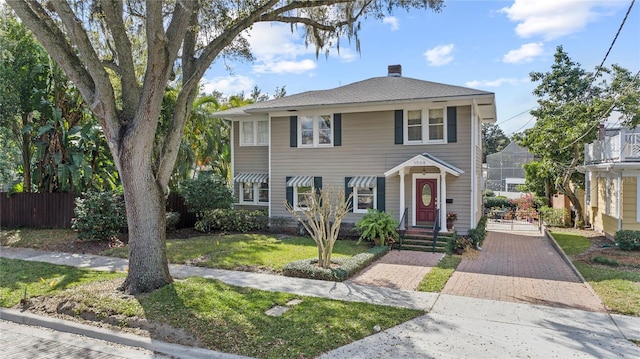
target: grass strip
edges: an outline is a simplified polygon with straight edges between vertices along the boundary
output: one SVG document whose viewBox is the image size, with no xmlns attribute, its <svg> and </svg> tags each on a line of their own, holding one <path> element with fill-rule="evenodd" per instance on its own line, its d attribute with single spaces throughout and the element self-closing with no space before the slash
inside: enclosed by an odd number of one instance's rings
<svg viewBox="0 0 640 359">
<path fill-rule="evenodd" d="M 432 270 L 427 273 L 417 288 L 418 291 L 429 292 L 441 292 L 445 285 L 459 264 L 462 260 L 462 257 L 446 254 Z"/>
<path fill-rule="evenodd" d="M 585 237 L 581 235 L 573 233 L 552 231 L 551 233 L 554 238 L 558 244 L 568 256 L 577 255 L 589 249 L 590 245 L 590 241 Z"/>
<path fill-rule="evenodd" d="M 13 285 L 14 279 L 21 278 L 22 282 L 30 287 L 39 285 L 41 278 L 58 278 L 61 274 L 65 275 L 65 287 L 43 288 L 41 295 L 52 296 L 57 303 L 73 304 L 71 315 L 90 317 L 112 323 L 133 326 L 138 323 L 151 321 L 164 324 L 164 335 L 169 327 L 190 338 L 195 338 L 200 346 L 215 350 L 260 358 L 310 358 L 376 333 L 377 325 L 383 330 L 422 315 L 425 311 L 309 297 L 231 286 L 216 280 L 194 277 L 174 282 L 149 294 L 129 296 L 103 288 L 115 288 L 123 279 L 113 279 L 112 286 L 102 286 L 103 290 L 96 290 L 96 281 L 116 276 L 112 273 L 95 272 L 50 264 L 3 259 L 2 301 L 8 305 L 19 302 L 19 298 L 9 301 L 6 289 L 20 293 L 22 287 Z M 290 307 L 281 317 L 269 316 L 264 312 L 276 305 Z M 176 336 L 161 337 L 152 331 L 151 336 L 161 340 L 170 340 Z M 294 299 L 300 299 L 301 303 L 293 305 L 289 302 Z"/>
<path fill-rule="evenodd" d="M 124 278 L 125 273 L 101 272 L 67 266 L 53 265 L 46 263 L 0 258 L 0 300 L 0 307 L 11 307 L 17 305 L 21 300 L 44 295 L 54 295 L 72 287 L 92 282 L 117 278 Z"/>
<path fill-rule="evenodd" d="M 597 293 L 609 309 L 618 313 L 627 315 L 640 316 L 640 272 L 632 272 L 591 266 L 583 261 L 574 261 L 573 263 L 583 276 Z"/>
</svg>

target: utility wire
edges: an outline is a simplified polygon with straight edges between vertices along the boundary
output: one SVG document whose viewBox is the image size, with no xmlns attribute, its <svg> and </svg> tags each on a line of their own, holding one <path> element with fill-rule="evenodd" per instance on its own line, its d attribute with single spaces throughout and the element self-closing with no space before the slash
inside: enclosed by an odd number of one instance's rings
<svg viewBox="0 0 640 359">
<path fill-rule="evenodd" d="M 632 1 L 611 43 L 603 59 L 600 64 L 597 68 L 596 71 L 592 77 L 590 82 L 590 86 L 591 86 L 599 74 L 605 63 L 622 29 L 625 24 L 628 17 L 635 3 L 635 0 Z M 532 110 L 538 106 L 536 105 L 511 117 L 506 120 L 498 122 L 497 124 L 504 123 Z M 533 118 L 532 116 L 526 123 L 517 130 L 511 132 L 510 134 L 516 133 L 530 123 Z M 594 128 L 591 128 L 590 130 L 570 145 L 568 146 L 574 145 L 572 144 L 584 137 L 589 132 Z M 638 76 L 636 73 L 636 77 Z"/>
</svg>

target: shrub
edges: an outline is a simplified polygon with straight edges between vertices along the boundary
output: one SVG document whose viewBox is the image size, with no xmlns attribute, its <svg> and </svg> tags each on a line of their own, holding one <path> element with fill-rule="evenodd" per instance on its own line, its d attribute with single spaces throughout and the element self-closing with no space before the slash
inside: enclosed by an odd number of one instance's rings
<svg viewBox="0 0 640 359">
<path fill-rule="evenodd" d="M 268 217 L 264 210 L 251 211 L 239 209 L 216 209 L 204 211 L 200 216 L 200 218 L 196 223 L 194 227 L 197 231 L 208 232 L 212 230 L 218 230 L 230 232 L 245 232 L 261 230 L 267 228 L 268 224 Z"/>
<path fill-rule="evenodd" d="M 181 216 L 179 212 L 166 212 L 166 230 L 169 231 L 175 231 L 177 225 L 180 221 Z"/>
<path fill-rule="evenodd" d="M 373 209 L 369 209 L 362 219 L 355 224 L 355 229 L 360 235 L 359 242 L 363 240 L 363 239 L 373 241 L 377 247 L 384 245 L 391 239 L 398 238 L 398 234 L 396 230 L 398 226 L 398 222 L 389 213 L 383 212 Z"/>
<path fill-rule="evenodd" d="M 515 208 L 516 206 L 515 204 L 510 202 L 506 197 L 486 197 L 485 200 L 484 206 L 489 209 L 496 208 Z"/>
<path fill-rule="evenodd" d="M 200 217 L 205 211 L 217 209 L 230 209 L 233 202 L 233 194 L 231 190 L 228 186 L 226 180 L 215 174 L 211 174 L 201 173 L 196 179 L 184 181 L 181 185 L 179 192 L 184 198 L 185 205 Z"/>
<path fill-rule="evenodd" d="M 539 210 L 543 220 L 547 225 L 552 226 L 565 226 L 565 221 L 568 215 L 566 208 L 557 208 L 557 209 L 546 206 L 542 206 Z"/>
<path fill-rule="evenodd" d="M 624 230 L 619 230 L 615 235 L 614 239 L 617 246 L 622 250 L 640 250 L 640 231 Z"/>
<path fill-rule="evenodd" d="M 283 273 L 285 276 L 332 281 L 343 281 L 361 270 L 383 255 L 388 252 L 388 247 L 378 246 L 370 249 L 365 253 L 361 253 L 349 258 L 335 258 L 330 261 L 340 266 L 336 268 L 322 268 L 317 265 L 318 258 L 295 261 L 287 264 L 283 268 Z"/>
<path fill-rule="evenodd" d="M 608 258 L 606 257 L 599 256 L 595 256 L 591 258 L 592 262 L 600 264 L 609 266 L 616 267 L 620 266 L 620 264 L 617 260 Z"/>
<path fill-rule="evenodd" d="M 116 238 L 120 232 L 121 228 L 127 226 L 126 217 L 126 212 L 124 202 L 122 195 L 107 191 L 97 191 L 91 190 L 86 192 L 82 193 L 80 197 L 76 198 L 74 211 L 75 217 L 72 221 L 72 228 L 77 230 L 79 240 L 110 240 Z"/>
<path fill-rule="evenodd" d="M 472 245 L 476 248 L 480 247 L 486 237 L 486 231 L 487 217 L 483 216 L 479 221 L 477 227 L 468 231 L 468 235 Z"/>
</svg>

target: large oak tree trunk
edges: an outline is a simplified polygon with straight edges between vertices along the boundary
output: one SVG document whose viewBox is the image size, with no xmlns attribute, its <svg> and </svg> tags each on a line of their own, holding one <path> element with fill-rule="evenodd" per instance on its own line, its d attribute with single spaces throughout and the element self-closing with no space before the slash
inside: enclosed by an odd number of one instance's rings
<svg viewBox="0 0 640 359">
<path fill-rule="evenodd" d="M 166 210 L 163 190 L 155 181 L 151 168 L 140 167 L 139 154 L 130 154 L 131 156 L 121 156 L 121 177 L 124 189 L 126 207 L 128 223 L 129 247 L 129 266 L 128 275 L 122 286 L 123 290 L 128 293 L 136 293 L 149 292 L 172 282 L 167 263 L 166 248 L 165 214 Z"/>
</svg>

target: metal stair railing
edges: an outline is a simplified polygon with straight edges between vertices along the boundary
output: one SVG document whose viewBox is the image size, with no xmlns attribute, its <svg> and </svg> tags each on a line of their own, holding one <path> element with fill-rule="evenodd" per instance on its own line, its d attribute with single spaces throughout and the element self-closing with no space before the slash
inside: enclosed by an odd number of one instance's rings
<svg viewBox="0 0 640 359">
<path fill-rule="evenodd" d="M 408 207 L 405 209 L 396 229 L 399 235 L 398 249 L 399 251 L 402 247 L 403 242 L 408 226 Z"/>
<path fill-rule="evenodd" d="M 440 223 L 440 209 L 437 209 L 436 213 L 436 217 L 433 226 L 433 244 L 432 251 L 435 252 L 436 248 L 436 243 L 438 238 L 438 234 L 441 228 Z"/>
</svg>

